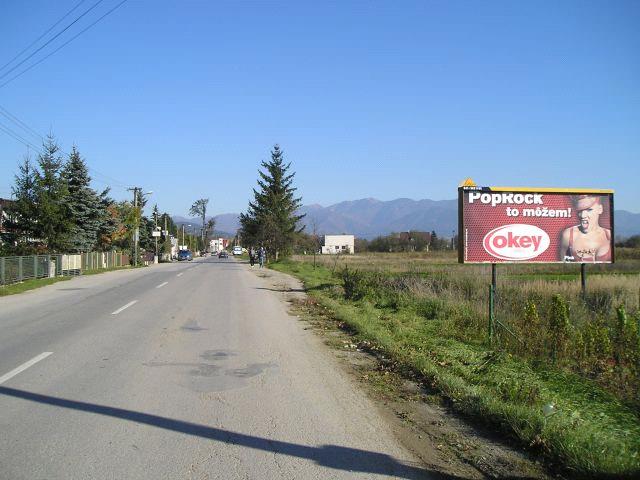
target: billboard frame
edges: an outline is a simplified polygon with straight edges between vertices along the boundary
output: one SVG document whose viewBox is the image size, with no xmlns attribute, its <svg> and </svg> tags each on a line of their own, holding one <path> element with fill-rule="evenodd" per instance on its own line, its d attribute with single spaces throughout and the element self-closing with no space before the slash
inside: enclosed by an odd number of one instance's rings
<svg viewBox="0 0 640 480">
<path fill-rule="evenodd" d="M 615 263 L 615 235 L 614 212 L 614 189 L 566 188 L 542 187 L 529 187 L 481 186 L 465 184 L 458 187 L 458 263 L 465 264 L 490 264 L 494 265 L 498 263 L 517 264 L 525 263 L 530 264 L 555 264 L 559 263 L 564 264 L 568 263 L 581 264 L 586 264 L 583 262 L 545 261 L 531 262 L 524 260 L 501 261 L 497 262 L 487 261 L 477 262 L 469 261 L 465 261 L 465 253 L 464 249 L 467 247 L 466 236 L 466 232 L 464 226 L 464 193 L 472 191 L 486 193 L 501 193 L 505 192 L 524 193 L 562 194 L 567 195 L 586 194 L 605 195 L 609 195 L 609 207 L 611 238 L 611 262 L 600 262 L 604 264 Z"/>
</svg>

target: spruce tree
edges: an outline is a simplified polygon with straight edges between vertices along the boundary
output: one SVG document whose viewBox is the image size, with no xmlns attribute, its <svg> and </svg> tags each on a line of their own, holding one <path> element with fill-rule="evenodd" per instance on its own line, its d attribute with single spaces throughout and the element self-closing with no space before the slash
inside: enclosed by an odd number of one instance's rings
<svg viewBox="0 0 640 480">
<path fill-rule="evenodd" d="M 12 188 L 12 192 L 15 199 L 13 204 L 7 209 L 6 232 L 2 234 L 2 241 L 13 247 L 14 253 L 21 254 L 31 254 L 35 252 L 35 240 L 37 224 L 36 185 L 36 179 L 37 171 L 32 164 L 28 154 L 19 166 L 19 172 L 15 177 L 15 184 Z"/>
<path fill-rule="evenodd" d="M 87 252 L 93 250 L 97 245 L 99 233 L 105 213 L 100 197 L 90 186 L 91 179 L 89 175 L 87 166 L 75 146 L 74 146 L 62 173 L 67 184 L 68 192 L 67 206 L 69 210 L 72 223 L 69 239 L 69 250 L 76 252 Z"/>
<path fill-rule="evenodd" d="M 296 189 L 292 186 L 295 173 L 287 174 L 291 164 L 285 164 L 283 153 L 277 143 L 271 152 L 271 160 L 260 164 L 265 171 L 259 171 L 258 185 L 261 190 L 254 189 L 254 200 L 250 203 L 246 213 L 241 214 L 240 218 L 242 239 L 245 245 L 263 245 L 269 254 L 274 255 L 276 262 L 279 257 L 290 253 L 296 234 L 303 230 L 304 226 L 299 228 L 298 223 L 305 215 L 296 215 L 296 211 L 300 207 L 301 197 L 294 197 Z"/>
<path fill-rule="evenodd" d="M 115 200 L 109 197 L 110 188 L 107 188 L 99 194 L 100 208 L 101 213 L 100 218 L 100 222 L 97 237 L 98 241 L 97 248 L 102 251 L 114 249 L 115 247 L 114 242 L 117 232 L 119 223 L 118 218 L 118 209 Z"/>
<path fill-rule="evenodd" d="M 66 203 L 68 199 L 68 191 L 65 179 L 61 176 L 62 160 L 58 153 L 59 148 L 53 137 L 49 135 L 43 145 L 43 152 L 38 157 L 38 162 L 40 169 L 36 176 L 36 190 L 37 220 L 35 236 L 45 243 L 48 252 L 62 252 L 68 248 L 68 238 L 72 225 L 70 213 Z"/>
</svg>

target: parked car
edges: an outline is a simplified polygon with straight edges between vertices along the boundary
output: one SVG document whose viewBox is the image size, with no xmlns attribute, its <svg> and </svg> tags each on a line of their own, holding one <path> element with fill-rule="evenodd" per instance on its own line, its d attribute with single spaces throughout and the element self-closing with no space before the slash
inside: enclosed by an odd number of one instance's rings
<svg viewBox="0 0 640 480">
<path fill-rule="evenodd" d="M 218 258 L 228 258 L 228 253 L 224 250 L 220 252 L 219 251 Z"/>
<path fill-rule="evenodd" d="M 235 246 L 233 249 L 233 255 L 242 255 L 243 251 L 242 247 L 240 246 Z"/>
<path fill-rule="evenodd" d="M 193 260 L 193 256 L 191 251 L 189 250 L 182 250 L 178 252 L 178 261 L 182 261 L 186 260 L 187 261 L 191 261 Z"/>
</svg>

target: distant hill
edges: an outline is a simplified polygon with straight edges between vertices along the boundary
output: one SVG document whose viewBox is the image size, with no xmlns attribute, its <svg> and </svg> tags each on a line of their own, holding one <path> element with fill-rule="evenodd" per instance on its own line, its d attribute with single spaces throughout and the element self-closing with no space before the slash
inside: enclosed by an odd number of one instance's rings
<svg viewBox="0 0 640 480">
<path fill-rule="evenodd" d="M 318 204 L 301 206 L 300 213 L 307 214 L 303 221 L 306 225 L 306 233 L 312 232 L 314 221 L 318 234 L 335 234 L 346 233 L 369 239 L 394 232 L 413 230 L 424 231 L 436 231 L 440 237 L 450 237 L 452 233 L 457 230 L 457 199 L 436 201 L 427 199 L 417 200 L 402 198 L 389 201 L 382 201 L 372 198 L 340 202 L 324 208 Z M 640 234 L 640 215 L 622 210 L 615 210 L 615 237 L 627 237 Z M 216 232 L 227 232 L 227 236 L 232 236 L 239 228 L 239 214 L 230 213 L 216 216 Z M 174 220 L 177 224 L 188 223 L 199 225 L 201 220 L 174 216 Z"/>
</svg>

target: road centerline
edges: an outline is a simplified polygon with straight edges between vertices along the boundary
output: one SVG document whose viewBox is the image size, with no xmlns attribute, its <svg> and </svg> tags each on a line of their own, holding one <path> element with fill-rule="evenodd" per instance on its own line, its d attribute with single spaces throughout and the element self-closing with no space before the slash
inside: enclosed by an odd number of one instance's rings
<svg viewBox="0 0 640 480">
<path fill-rule="evenodd" d="M 116 315 L 123 311 L 124 310 L 135 304 L 139 300 L 133 300 L 120 308 L 113 312 L 112 311 L 112 315 Z"/>
<path fill-rule="evenodd" d="M 157 289 L 161 288 L 168 284 L 168 281 L 166 281 L 162 283 L 155 288 Z"/>
<path fill-rule="evenodd" d="M 5 376 L 0 377 L 0 384 L 2 384 L 25 370 L 47 357 L 54 352 L 43 352 L 43 353 L 24 363 L 18 367 L 4 375 Z"/>
</svg>

